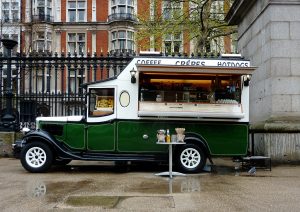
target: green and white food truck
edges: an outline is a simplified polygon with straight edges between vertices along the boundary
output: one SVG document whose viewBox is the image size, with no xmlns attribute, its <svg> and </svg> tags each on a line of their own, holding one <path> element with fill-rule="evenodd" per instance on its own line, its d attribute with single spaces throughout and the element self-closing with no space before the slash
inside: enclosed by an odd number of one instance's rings
<svg viewBox="0 0 300 212">
<path fill-rule="evenodd" d="M 208 158 L 222 156 L 243 156 L 247 154 L 248 146 L 249 102 L 249 79 L 255 68 L 250 66 L 250 62 L 236 55 L 223 55 L 218 58 L 185 59 L 173 57 L 143 56 L 135 57 L 119 75 L 102 81 L 86 84 L 87 96 L 86 114 L 82 116 L 54 117 L 40 117 L 36 119 L 37 129 L 24 135 L 21 142 L 15 144 L 15 148 L 21 148 L 20 160 L 24 168 L 30 172 L 43 172 L 48 170 L 52 164 L 66 164 L 72 160 L 119 161 L 147 161 L 168 162 L 168 145 L 158 145 L 158 141 L 163 143 L 168 135 L 171 142 L 183 142 L 183 144 L 173 146 L 173 160 L 178 170 L 187 173 L 201 172 Z"/>
</svg>

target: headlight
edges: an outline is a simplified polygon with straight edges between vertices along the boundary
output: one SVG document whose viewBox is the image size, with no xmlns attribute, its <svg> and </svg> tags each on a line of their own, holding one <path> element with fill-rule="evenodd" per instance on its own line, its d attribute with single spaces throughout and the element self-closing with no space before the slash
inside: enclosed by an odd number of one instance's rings
<svg viewBox="0 0 300 212">
<path fill-rule="evenodd" d="M 25 136 L 30 130 L 30 129 L 26 127 L 25 127 L 21 129 L 21 131 Z"/>
</svg>

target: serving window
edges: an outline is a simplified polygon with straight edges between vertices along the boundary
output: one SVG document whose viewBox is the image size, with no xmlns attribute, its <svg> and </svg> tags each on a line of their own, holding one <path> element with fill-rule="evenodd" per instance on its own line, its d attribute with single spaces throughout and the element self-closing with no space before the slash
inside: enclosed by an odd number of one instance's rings
<svg viewBox="0 0 300 212">
<path fill-rule="evenodd" d="M 139 92 L 139 97 L 140 101 L 169 102 L 188 102 L 220 104 L 237 104 L 241 102 L 241 94 L 240 90 L 241 84 L 241 75 L 223 74 L 179 73 L 175 73 L 141 72 L 139 76 L 140 77 Z"/>
<path fill-rule="evenodd" d="M 93 117 L 106 116 L 113 114 L 114 114 L 114 88 L 92 88 L 94 89 L 90 89 L 89 102 L 89 116 Z"/>
<path fill-rule="evenodd" d="M 138 116 L 175 117 L 202 118 L 221 118 L 240 119 L 244 117 L 244 114 L 241 103 L 241 75 L 228 74 L 196 73 L 174 73 L 152 72 L 140 72 L 139 97 L 139 109 Z"/>
</svg>

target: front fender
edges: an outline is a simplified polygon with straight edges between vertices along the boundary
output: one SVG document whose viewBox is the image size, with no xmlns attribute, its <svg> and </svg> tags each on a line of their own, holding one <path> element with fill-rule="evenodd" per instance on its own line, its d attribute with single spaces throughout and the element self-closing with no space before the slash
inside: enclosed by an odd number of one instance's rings
<svg viewBox="0 0 300 212">
<path fill-rule="evenodd" d="M 23 138 L 24 142 L 30 141 L 35 138 L 37 139 L 39 138 L 45 140 L 49 145 L 50 143 L 50 145 L 58 142 L 55 138 L 55 137 L 50 134 L 46 131 L 40 129 L 36 129 L 38 130 L 31 131 L 26 134 Z"/>
<path fill-rule="evenodd" d="M 46 131 L 40 129 L 36 129 L 38 130 L 31 131 L 24 136 L 22 140 L 22 146 L 26 145 L 28 143 L 33 141 L 37 141 L 44 142 L 50 146 L 50 147 L 54 152 L 54 154 L 60 158 L 65 159 L 74 159 L 78 157 L 75 155 L 58 141 L 56 138 Z"/>
</svg>

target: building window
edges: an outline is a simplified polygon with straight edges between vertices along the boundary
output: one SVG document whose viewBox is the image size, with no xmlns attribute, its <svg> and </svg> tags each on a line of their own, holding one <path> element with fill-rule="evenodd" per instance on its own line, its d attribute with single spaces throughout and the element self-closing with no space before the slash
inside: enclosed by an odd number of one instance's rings
<svg viewBox="0 0 300 212">
<path fill-rule="evenodd" d="M 37 15 L 42 18 L 44 18 L 48 17 L 48 20 L 52 14 L 52 0 L 38 0 L 37 2 L 37 6 L 36 15 Z"/>
<path fill-rule="evenodd" d="M 68 3 L 68 21 L 71 22 L 82 22 L 86 21 L 86 1 L 84 0 L 69 0 Z"/>
<path fill-rule="evenodd" d="M 5 22 L 19 22 L 20 18 L 20 3 L 16 1 L 4 1 L 6 2 L 2 2 L 1 9 L 2 7 L 2 15 L 1 19 Z"/>
<path fill-rule="evenodd" d="M 111 0 L 111 14 L 134 14 L 134 0 Z"/>
<path fill-rule="evenodd" d="M 211 14 L 211 18 L 213 19 L 222 20 L 225 18 L 224 15 L 224 1 L 217 0 L 212 2 L 211 11 L 210 10 Z"/>
<path fill-rule="evenodd" d="M 170 34 L 165 36 L 164 39 L 164 43 L 165 53 L 171 54 L 172 53 L 178 53 L 182 51 L 182 33 L 178 33 L 180 34 Z"/>
<path fill-rule="evenodd" d="M 182 3 L 178 1 L 179 2 L 173 2 L 169 0 L 164 0 L 163 3 L 162 13 L 163 11 L 163 17 L 165 20 L 169 20 L 173 18 L 176 18 L 177 15 L 181 14 L 182 8 Z"/>
<path fill-rule="evenodd" d="M 78 70 L 78 67 L 71 67 L 71 69 L 69 71 L 69 79 L 68 83 L 69 83 L 68 89 L 68 93 L 75 94 L 82 93 L 82 88 L 80 87 L 85 81 L 85 71 L 87 70 Z"/>
<path fill-rule="evenodd" d="M 237 33 L 235 33 L 230 36 L 231 38 L 231 52 L 233 53 L 237 53 L 238 51 L 238 38 Z"/>
<path fill-rule="evenodd" d="M 86 53 L 85 46 L 86 46 L 85 39 L 85 34 L 83 33 L 68 33 L 67 37 L 68 43 L 68 52 L 70 52 L 72 54 L 76 52 L 77 54 L 81 54 L 81 53 L 85 54 Z"/>
<path fill-rule="evenodd" d="M 122 30 L 118 30 L 120 31 L 113 31 L 111 34 L 111 49 L 114 50 L 134 50 L 134 32 L 130 31 Z"/>
<path fill-rule="evenodd" d="M 35 45 L 34 45 L 36 50 L 39 51 L 51 51 L 52 37 L 52 33 L 47 31 L 39 31 L 41 32 L 36 32 L 34 38 L 35 38 L 34 41 Z"/>
</svg>

